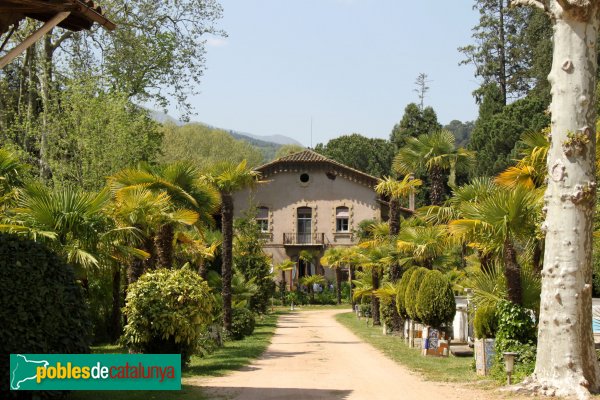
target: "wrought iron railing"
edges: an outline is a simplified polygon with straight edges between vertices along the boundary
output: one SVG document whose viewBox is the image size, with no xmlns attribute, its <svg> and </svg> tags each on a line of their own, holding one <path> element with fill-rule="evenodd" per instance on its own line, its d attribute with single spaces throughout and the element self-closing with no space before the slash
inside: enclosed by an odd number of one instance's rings
<svg viewBox="0 0 600 400">
<path fill-rule="evenodd" d="M 283 233 L 283 245 L 325 245 L 325 233 Z"/>
</svg>

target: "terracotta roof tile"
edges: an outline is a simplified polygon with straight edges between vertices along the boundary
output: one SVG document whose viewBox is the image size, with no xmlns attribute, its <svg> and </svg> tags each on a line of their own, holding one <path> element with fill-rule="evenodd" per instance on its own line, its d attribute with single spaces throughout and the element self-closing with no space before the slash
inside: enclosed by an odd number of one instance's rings
<svg viewBox="0 0 600 400">
<path fill-rule="evenodd" d="M 326 157 L 309 149 L 307 149 L 300 152 L 294 153 L 280 158 L 263 165 L 256 168 L 257 171 L 265 171 L 271 167 L 282 164 L 328 164 L 332 165 L 368 180 L 373 186 L 379 182 L 379 178 L 373 176 L 345 165 L 339 162 Z"/>
</svg>

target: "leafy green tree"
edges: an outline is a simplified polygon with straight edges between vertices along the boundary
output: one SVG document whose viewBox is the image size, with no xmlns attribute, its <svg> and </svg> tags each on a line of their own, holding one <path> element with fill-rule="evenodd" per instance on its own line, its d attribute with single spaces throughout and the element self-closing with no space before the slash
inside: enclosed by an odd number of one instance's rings
<svg viewBox="0 0 600 400">
<path fill-rule="evenodd" d="M 401 149 L 406 144 L 408 139 L 410 138 L 440 130 L 443 126 L 438 122 L 436 114 L 432 107 L 426 107 L 422 109 L 416 103 L 411 103 L 406 106 L 402 119 L 394 126 L 390 135 L 390 142 L 396 146 L 396 149 Z"/>
<path fill-rule="evenodd" d="M 231 289 L 233 237 L 233 199 L 232 194 L 236 191 L 252 185 L 257 181 L 259 174 L 248 168 L 246 162 L 244 161 L 236 165 L 231 163 L 222 163 L 215 165 L 209 175 L 206 176 L 206 180 L 214 186 L 219 192 L 221 196 L 221 219 L 223 237 L 222 256 L 222 267 L 221 274 L 222 280 L 223 316 L 223 325 L 225 330 L 230 331 L 232 326 Z"/>
<path fill-rule="evenodd" d="M 284 145 L 279 148 L 275 154 L 274 159 L 276 159 L 296 153 L 304 150 L 306 149 L 302 146 L 294 144 L 287 144 L 289 145 Z"/>
<path fill-rule="evenodd" d="M 537 97 L 530 96 L 514 102 L 497 112 L 499 110 L 480 110 L 480 116 L 475 125 L 468 148 L 476 152 L 476 165 L 471 176 L 492 176 L 498 174 L 512 164 L 517 156 L 515 146 L 524 132 L 540 132 L 549 124 L 549 116 L 545 114 L 547 104 L 545 100 Z"/>
<path fill-rule="evenodd" d="M 465 147 L 469 142 L 474 125 L 474 121 L 462 122 L 458 120 L 452 120 L 451 122 L 444 126 L 443 130 L 444 129 L 452 132 L 456 139 L 456 146 L 460 148 L 461 147 Z"/>
<path fill-rule="evenodd" d="M 263 313 L 267 312 L 268 302 L 274 291 L 274 285 L 270 271 L 271 267 L 271 261 L 268 256 L 263 250 L 264 239 L 262 239 L 260 228 L 256 222 L 252 214 L 250 213 L 234 221 L 233 264 L 234 268 L 242 273 L 246 279 L 253 279 L 258 289 L 256 293 L 250 298 L 249 306 L 252 311 Z"/>
<path fill-rule="evenodd" d="M 48 124 L 48 165 L 52 173 L 52 180 L 57 186 L 66 185 L 74 185 L 85 190 L 99 190 L 104 187 L 106 177 L 140 162 L 155 162 L 159 153 L 163 135 L 159 131 L 157 123 L 151 120 L 147 111 L 135 105 L 123 93 L 102 91 L 97 84 L 87 80 L 71 81 L 65 90 L 58 92 Z"/>
<path fill-rule="evenodd" d="M 349 135 L 344 135 L 331 140 L 326 145 L 318 144 L 314 150 L 322 154 L 327 157 L 358 170 L 377 177 L 381 177 L 390 174 L 392 161 L 394 156 L 394 150 L 388 141 L 381 139 L 368 138 L 356 133 Z"/>
<path fill-rule="evenodd" d="M 247 142 L 234 138 L 226 131 L 209 127 L 198 123 L 191 123 L 180 126 L 170 123 L 165 123 L 162 129 L 164 136 L 159 161 L 166 163 L 180 162 L 182 161 L 191 162 L 202 170 L 206 170 L 216 163 L 227 162 L 238 163 L 246 159 L 249 166 L 257 166 L 265 161 L 261 151 Z"/>
<path fill-rule="evenodd" d="M 99 68 L 108 87 L 113 87 L 139 101 L 146 102 L 151 101 L 164 108 L 173 98 L 184 114 L 189 113 L 191 105 L 186 101 L 190 95 L 195 94 L 202 77 L 205 66 L 206 50 L 206 34 L 224 36 L 223 32 L 215 27 L 215 23 L 222 17 L 222 8 L 216 0 L 188 0 L 157 3 L 150 0 L 142 0 L 131 3 L 126 3 L 116 0 L 107 0 L 102 4 L 108 16 L 119 28 L 112 32 L 99 30 L 75 36 L 71 47 L 85 57 L 77 67 L 84 70 Z M 92 48 L 87 54 L 81 49 Z"/>
<path fill-rule="evenodd" d="M 526 93 L 530 87 L 530 68 L 532 56 L 525 45 L 525 41 L 523 33 L 529 20 L 532 10 L 526 8 L 510 7 L 510 0 L 475 0 L 473 8 L 479 10 L 480 16 L 479 24 L 473 28 L 473 37 L 475 44 L 458 48 L 466 57 L 462 64 L 474 64 L 476 76 L 482 79 L 484 86 L 491 83 L 497 84 L 500 89 L 502 105 L 506 105 L 509 98 L 517 98 Z"/>
</svg>

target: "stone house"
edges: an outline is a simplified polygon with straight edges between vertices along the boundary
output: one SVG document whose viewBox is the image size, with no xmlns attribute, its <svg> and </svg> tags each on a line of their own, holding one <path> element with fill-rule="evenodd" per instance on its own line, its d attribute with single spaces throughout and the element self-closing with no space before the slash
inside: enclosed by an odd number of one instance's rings
<svg viewBox="0 0 600 400">
<path fill-rule="evenodd" d="M 359 223 L 364 220 L 387 220 L 388 204 L 376 194 L 374 187 L 380 182 L 378 178 L 354 169 L 309 150 L 304 151 L 280 158 L 255 169 L 261 173 L 261 182 L 253 188 L 234 193 L 234 204 L 235 216 L 239 217 L 252 206 L 257 208 L 257 219 L 266 240 L 264 250 L 271 255 L 274 266 L 289 258 L 296 263 L 296 268 L 288 273 L 285 281 L 297 283 L 298 279 L 306 275 L 321 274 L 330 280 L 334 280 L 334 272 L 320 265 L 319 261 L 327 247 L 349 247 L 358 243 L 356 232 Z M 310 250 L 314 255 L 313 262 L 305 262 L 298 257 L 301 250 Z M 403 213 L 410 213 L 408 209 L 403 209 Z"/>
</svg>

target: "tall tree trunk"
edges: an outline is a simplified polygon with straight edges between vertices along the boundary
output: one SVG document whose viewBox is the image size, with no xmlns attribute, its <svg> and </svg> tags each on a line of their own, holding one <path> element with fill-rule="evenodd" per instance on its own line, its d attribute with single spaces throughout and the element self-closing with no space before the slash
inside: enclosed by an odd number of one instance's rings
<svg viewBox="0 0 600 400">
<path fill-rule="evenodd" d="M 521 272 L 521 268 L 518 263 L 516 251 L 512 242 L 509 238 L 506 238 L 504 242 L 503 254 L 504 262 L 504 272 L 507 283 L 508 295 L 508 299 L 515 304 L 522 305 L 522 299 Z"/>
<path fill-rule="evenodd" d="M 207 275 L 208 271 L 205 260 L 201 258 L 198 264 L 198 273 L 200 277 L 204 280 L 206 280 Z"/>
<path fill-rule="evenodd" d="M 506 105 L 507 103 L 507 83 L 506 60 L 506 46 L 505 23 L 505 8 L 504 4 L 505 0 L 498 0 L 499 14 L 499 27 L 498 25 L 499 33 L 498 31 L 499 38 L 498 42 L 499 64 L 498 78 L 501 91 L 503 104 Z"/>
<path fill-rule="evenodd" d="M 373 325 L 380 325 L 380 302 L 378 298 L 372 293 L 371 300 L 371 309 L 373 321 Z M 373 290 L 377 290 L 379 287 L 379 273 L 376 267 L 371 269 L 372 277 L 372 282 Z"/>
<path fill-rule="evenodd" d="M 159 229 L 157 234 L 154 239 L 154 244 L 156 249 L 157 259 L 157 264 L 158 268 L 172 268 L 173 262 L 173 250 L 174 230 L 172 224 L 163 224 Z"/>
<path fill-rule="evenodd" d="M 222 201 L 221 211 L 222 221 L 222 234 L 223 238 L 222 251 L 222 289 L 223 311 L 223 326 L 226 331 L 231 331 L 232 325 L 232 295 L 231 291 L 232 271 L 232 258 L 233 236 L 233 200 L 231 194 L 223 192 L 221 193 Z"/>
<path fill-rule="evenodd" d="M 128 268 L 127 271 L 127 275 L 128 283 L 130 284 L 136 282 L 143 273 L 144 271 L 144 261 L 136 258 L 131 261 L 131 263 Z"/>
<path fill-rule="evenodd" d="M 546 232 L 537 354 L 535 370 L 529 382 L 531 388 L 552 395 L 587 397 L 590 391 L 597 392 L 600 388 L 600 371 L 595 350 L 592 329 L 592 271 L 591 266 L 593 221 L 596 189 L 595 176 L 595 125 L 596 111 L 595 96 L 597 65 L 597 37 L 600 21 L 599 0 L 547 0 L 543 2 L 514 0 L 518 3 L 544 6 L 551 15 L 554 28 L 553 45 L 553 62 L 549 80 L 552 86 L 551 121 L 551 143 L 548 155 L 548 184 L 545 196 L 546 218 L 542 228 Z"/>
<path fill-rule="evenodd" d="M 119 337 L 121 333 L 121 266 L 115 262 L 112 268 L 112 299 L 111 322 L 111 340 L 116 341 Z"/>
<path fill-rule="evenodd" d="M 430 196 L 430 200 L 432 205 L 442 205 L 445 196 L 444 175 L 442 168 L 438 166 L 432 166 L 429 171 L 429 176 L 431 184 Z"/>
<path fill-rule="evenodd" d="M 41 176 L 47 180 L 51 179 L 52 175 L 48 159 L 48 146 L 49 126 L 50 104 L 50 86 L 52 81 L 53 55 L 53 49 L 51 41 L 51 31 L 45 35 L 43 40 L 44 46 L 44 50 L 43 69 L 41 82 L 41 93 L 43 109 L 42 118 L 42 125 L 40 141 L 40 147 L 39 160 Z"/>
<path fill-rule="evenodd" d="M 352 307 L 353 311 L 354 310 L 356 303 L 354 299 L 354 285 L 352 281 L 354 280 L 354 273 L 355 267 L 351 265 L 349 268 L 349 278 L 350 292 L 350 296 Z"/>
<path fill-rule="evenodd" d="M 392 197 L 389 202 L 389 227 L 390 237 L 394 237 L 397 236 L 400 230 L 400 206 L 399 199 Z M 402 269 L 396 262 L 390 266 L 389 271 L 389 278 L 391 282 L 395 282 L 400 278 L 402 274 Z"/>
<path fill-rule="evenodd" d="M 338 268 L 335 268 L 336 284 L 336 301 L 338 305 L 342 303 L 342 298 L 341 294 L 342 284 L 341 271 L 338 266 Z"/>
</svg>

